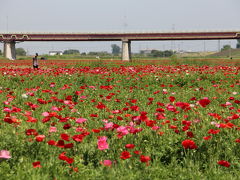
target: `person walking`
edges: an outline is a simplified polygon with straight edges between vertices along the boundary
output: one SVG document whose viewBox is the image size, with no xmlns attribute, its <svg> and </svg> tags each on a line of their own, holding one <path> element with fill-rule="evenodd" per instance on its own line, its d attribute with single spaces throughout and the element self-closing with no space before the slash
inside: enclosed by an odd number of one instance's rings
<svg viewBox="0 0 240 180">
<path fill-rule="evenodd" d="M 37 56 L 38 58 L 38 54 L 37 52 L 33 58 L 33 67 L 34 69 L 38 69 L 38 60 Z"/>
</svg>

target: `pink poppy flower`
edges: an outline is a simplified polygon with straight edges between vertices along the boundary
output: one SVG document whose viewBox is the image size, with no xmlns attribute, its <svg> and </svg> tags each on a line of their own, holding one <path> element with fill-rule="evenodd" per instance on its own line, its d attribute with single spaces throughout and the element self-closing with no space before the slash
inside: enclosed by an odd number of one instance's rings
<svg viewBox="0 0 240 180">
<path fill-rule="evenodd" d="M 78 118 L 78 120 L 77 118 L 75 122 L 78 123 L 83 123 L 87 121 L 87 119 L 83 118 Z"/>
<path fill-rule="evenodd" d="M 107 142 L 105 141 L 107 141 L 107 137 L 105 136 L 101 136 L 103 137 L 99 137 L 98 140 L 98 149 L 101 150 L 109 149 L 109 146 Z"/>
<path fill-rule="evenodd" d="M 103 128 L 108 129 L 112 129 L 114 124 L 113 122 L 108 122 L 110 123 L 105 123 L 104 125 L 105 127 Z"/>
<path fill-rule="evenodd" d="M 89 86 L 89 88 L 93 89 L 97 89 L 96 88 L 95 86 Z"/>
<path fill-rule="evenodd" d="M 63 103 L 67 105 L 71 104 L 71 102 L 67 100 L 66 99 Z"/>
<path fill-rule="evenodd" d="M 6 150 L 1 150 L 0 153 L 0 159 L 10 159 L 11 157 L 10 152 Z"/>
<path fill-rule="evenodd" d="M 225 105 L 227 106 L 231 106 L 233 104 L 229 102 L 226 102 Z"/>
<path fill-rule="evenodd" d="M 57 132 L 57 128 L 52 126 L 49 128 L 49 131 L 50 133 L 55 132 Z"/>
<path fill-rule="evenodd" d="M 117 132 L 123 134 L 121 135 L 125 135 L 129 134 L 129 132 L 127 128 L 128 127 L 120 126 L 117 128 Z"/>
<path fill-rule="evenodd" d="M 80 99 L 86 99 L 88 97 L 84 96 L 80 96 Z"/>
<path fill-rule="evenodd" d="M 157 126 L 154 126 L 153 125 L 152 130 L 157 130 L 161 127 Z"/>
<path fill-rule="evenodd" d="M 6 112 L 11 112 L 11 109 L 7 107 L 6 108 L 5 106 L 3 111 Z"/>
<path fill-rule="evenodd" d="M 53 111 L 60 111 L 60 109 L 58 107 L 54 106 L 52 106 L 51 109 Z"/>
<path fill-rule="evenodd" d="M 112 161 L 110 160 L 104 160 L 103 162 L 101 161 L 100 163 L 105 166 L 107 167 L 111 167 L 112 163 Z"/>
<path fill-rule="evenodd" d="M 43 112 L 42 115 L 43 116 L 45 117 L 49 116 L 49 113 L 47 112 Z"/>
<path fill-rule="evenodd" d="M 29 116 L 33 115 L 32 114 L 32 112 L 30 111 L 25 111 L 24 115 Z"/>
<path fill-rule="evenodd" d="M 2 102 L 6 105 L 7 105 L 11 104 L 7 101 Z"/>
<path fill-rule="evenodd" d="M 168 104 L 166 108 L 167 108 L 168 112 L 169 111 L 175 112 L 176 110 L 176 108 L 172 105 Z"/>
<path fill-rule="evenodd" d="M 49 87 L 50 86 L 51 87 L 55 87 L 55 83 L 54 82 L 50 83 Z"/>
</svg>

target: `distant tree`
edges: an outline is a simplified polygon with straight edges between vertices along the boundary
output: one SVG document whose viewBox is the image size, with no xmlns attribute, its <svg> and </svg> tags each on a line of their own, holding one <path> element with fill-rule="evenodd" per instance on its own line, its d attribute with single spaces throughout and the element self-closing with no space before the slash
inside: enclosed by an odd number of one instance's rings
<svg viewBox="0 0 240 180">
<path fill-rule="evenodd" d="M 0 55 L 2 55 L 2 51 L 0 49 Z"/>
<path fill-rule="evenodd" d="M 220 50 L 223 51 L 231 49 L 231 46 L 229 45 L 224 45 L 222 49 Z"/>
<path fill-rule="evenodd" d="M 92 51 L 88 53 L 88 55 L 93 56 L 109 56 L 109 53 L 105 51 L 96 52 Z"/>
<path fill-rule="evenodd" d="M 175 54 L 174 53 L 172 50 L 158 51 L 160 50 L 158 50 L 152 50 L 150 54 L 150 56 L 155 57 L 169 57 Z"/>
<path fill-rule="evenodd" d="M 88 53 L 88 55 L 93 56 L 98 55 L 98 52 L 92 52 L 92 51 Z"/>
<path fill-rule="evenodd" d="M 80 54 L 79 50 L 71 49 L 67 50 L 66 50 L 62 53 L 64 54 L 68 54 L 66 55 L 71 54 Z"/>
<path fill-rule="evenodd" d="M 164 55 L 165 54 L 161 51 L 157 50 L 152 50 L 151 52 L 151 56 L 154 57 L 163 57 Z"/>
<path fill-rule="evenodd" d="M 171 50 L 167 50 L 163 52 L 164 56 L 165 57 L 169 57 L 173 55 L 175 53 Z"/>
<path fill-rule="evenodd" d="M 236 48 L 240 48 L 240 39 L 238 39 L 237 42 Z"/>
<path fill-rule="evenodd" d="M 114 44 L 111 45 L 112 50 L 112 54 L 115 55 L 119 55 L 121 50 L 121 49 L 118 45 Z"/>
<path fill-rule="evenodd" d="M 26 51 L 22 48 L 16 48 L 16 55 L 21 56 L 26 56 Z"/>
</svg>

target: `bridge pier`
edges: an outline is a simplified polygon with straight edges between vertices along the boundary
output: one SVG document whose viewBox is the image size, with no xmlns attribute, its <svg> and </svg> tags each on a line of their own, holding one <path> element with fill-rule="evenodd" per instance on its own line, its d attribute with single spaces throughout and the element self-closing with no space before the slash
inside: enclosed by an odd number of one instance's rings
<svg viewBox="0 0 240 180">
<path fill-rule="evenodd" d="M 122 40 L 122 61 L 131 61 L 131 41 L 129 40 Z"/>
<path fill-rule="evenodd" d="M 16 53 L 15 44 L 17 44 L 13 41 L 14 42 L 4 42 L 4 57 L 5 57 L 11 60 L 15 60 L 16 58 Z"/>
</svg>

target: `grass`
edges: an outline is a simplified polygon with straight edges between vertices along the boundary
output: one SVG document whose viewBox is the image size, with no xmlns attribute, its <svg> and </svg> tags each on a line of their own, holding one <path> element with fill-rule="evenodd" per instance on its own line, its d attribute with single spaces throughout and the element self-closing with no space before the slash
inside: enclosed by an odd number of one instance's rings
<svg viewBox="0 0 240 180">
<path fill-rule="evenodd" d="M 213 54 L 212 54 L 207 57 L 213 57 L 217 58 L 222 57 L 227 58 L 225 57 L 230 58 L 232 58 L 230 57 L 235 58 L 239 58 L 240 56 L 240 49 L 228 49 L 230 50 L 226 50 Z"/>
</svg>

